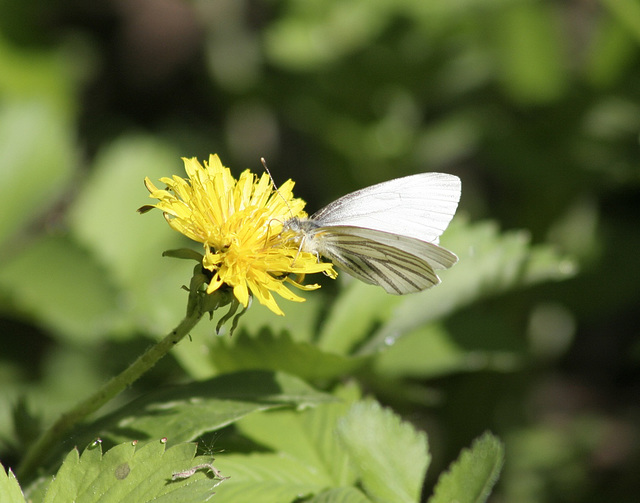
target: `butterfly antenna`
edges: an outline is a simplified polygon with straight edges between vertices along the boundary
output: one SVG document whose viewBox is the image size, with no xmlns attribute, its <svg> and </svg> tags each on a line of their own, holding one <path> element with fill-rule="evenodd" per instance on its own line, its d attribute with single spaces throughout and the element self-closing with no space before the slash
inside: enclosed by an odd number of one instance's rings
<svg viewBox="0 0 640 503">
<path fill-rule="evenodd" d="M 272 183 L 275 190 L 282 199 L 289 211 L 292 217 L 293 217 L 293 213 L 287 201 L 284 197 L 280 192 L 276 183 L 267 166 L 266 161 L 264 157 L 261 157 L 261 162 Z"/>
</svg>

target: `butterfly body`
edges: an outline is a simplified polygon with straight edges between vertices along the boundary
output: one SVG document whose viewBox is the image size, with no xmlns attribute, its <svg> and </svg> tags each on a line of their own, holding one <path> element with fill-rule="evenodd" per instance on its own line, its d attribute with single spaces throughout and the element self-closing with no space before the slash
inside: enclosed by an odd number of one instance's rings
<svg viewBox="0 0 640 503">
<path fill-rule="evenodd" d="M 365 282 L 383 287 L 389 294 L 404 294 L 418 292 L 439 283 L 435 270 L 449 268 L 458 261 L 456 255 L 438 245 L 439 237 L 448 225 L 456 210 L 460 196 L 461 184 L 460 179 L 452 175 L 437 173 L 424 173 L 392 180 L 371 186 L 346 195 L 331 203 L 307 219 L 293 218 L 285 222 L 284 229 L 293 232 L 301 250 L 323 256 L 348 273 Z"/>
</svg>

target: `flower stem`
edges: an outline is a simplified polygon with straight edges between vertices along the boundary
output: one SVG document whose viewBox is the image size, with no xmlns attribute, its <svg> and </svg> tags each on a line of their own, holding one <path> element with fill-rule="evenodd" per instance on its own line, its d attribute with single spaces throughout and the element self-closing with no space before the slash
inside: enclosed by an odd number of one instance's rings
<svg viewBox="0 0 640 503">
<path fill-rule="evenodd" d="M 198 322 L 204 313 L 199 302 L 197 306 L 190 304 L 187 315 L 177 327 L 164 338 L 149 348 L 132 363 L 127 369 L 104 384 L 98 391 L 63 414 L 49 429 L 44 432 L 30 448 L 18 468 L 17 473 L 19 479 L 29 477 L 42 461 L 47 458 L 50 451 L 71 428 L 101 407 L 133 383 L 160 360 L 174 346 L 189 333 Z"/>
</svg>

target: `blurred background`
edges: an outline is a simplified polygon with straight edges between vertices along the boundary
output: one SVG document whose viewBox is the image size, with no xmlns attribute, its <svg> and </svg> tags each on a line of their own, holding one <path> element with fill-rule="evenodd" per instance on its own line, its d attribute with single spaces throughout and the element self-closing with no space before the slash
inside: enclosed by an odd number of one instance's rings
<svg viewBox="0 0 640 503">
<path fill-rule="evenodd" d="M 424 380 L 438 398 L 429 406 L 399 411 L 427 431 L 439 470 L 473 439 L 489 428 L 506 443 L 507 463 L 492 501 L 543 502 L 636 501 L 640 488 L 640 279 L 638 257 L 640 246 L 640 5 L 634 0 L 402 0 L 95 0 L 1 0 L 0 17 L 0 460 L 9 465 L 17 459 L 16 447 L 36 429 L 35 413 L 45 423 L 123 365 L 178 320 L 185 301 L 177 285 L 187 282 L 191 266 L 159 258 L 161 251 L 179 242 L 158 215 L 139 217 L 134 210 L 149 201 L 141 179 L 182 174 L 181 156 L 204 159 L 216 152 L 236 175 L 246 168 L 260 174 L 263 155 L 277 183 L 294 178 L 297 196 L 306 199 L 310 213 L 351 190 L 399 176 L 428 170 L 457 174 L 464 183 L 459 219 L 490 221 L 505 231 L 523 229 L 534 244 L 548 243 L 578 266 L 572 278 L 490 296 L 452 315 L 447 324 L 472 338 L 518 354 L 518 365 L 473 365 Z M 177 380 L 189 373 L 178 358 L 167 358 L 143 379 L 143 387 Z M 18 431 L 11 425 L 13 416 L 21 419 Z"/>
</svg>

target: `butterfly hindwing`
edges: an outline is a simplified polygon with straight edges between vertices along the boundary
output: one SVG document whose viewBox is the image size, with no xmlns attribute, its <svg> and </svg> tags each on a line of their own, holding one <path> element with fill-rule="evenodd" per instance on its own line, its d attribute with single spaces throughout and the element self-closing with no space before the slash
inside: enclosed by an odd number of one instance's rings
<svg viewBox="0 0 640 503">
<path fill-rule="evenodd" d="M 319 253 L 347 272 L 364 282 L 381 286 L 389 293 L 398 295 L 417 292 L 438 284 L 440 280 L 427 260 L 398 247 L 360 235 L 353 233 L 351 228 L 333 227 L 329 229 L 321 227 L 316 237 L 321 245 L 316 249 Z M 436 248 L 440 248 L 430 243 L 423 243 Z"/>
</svg>

